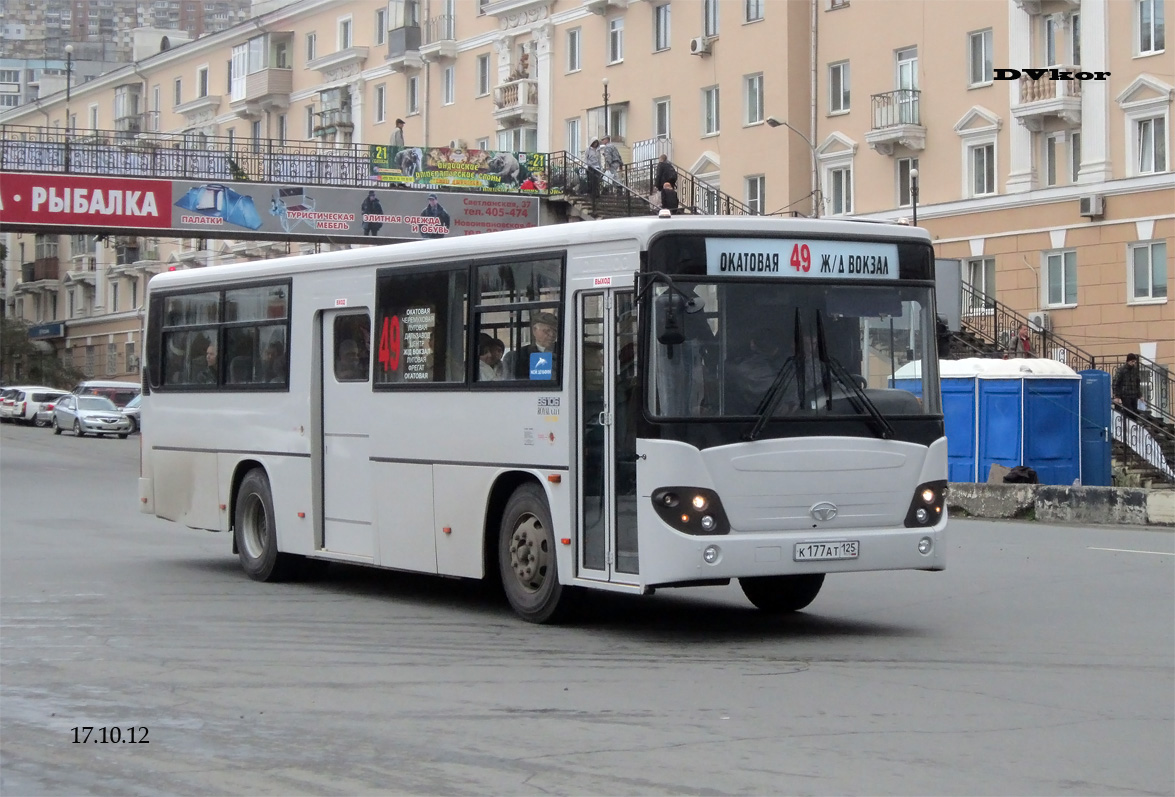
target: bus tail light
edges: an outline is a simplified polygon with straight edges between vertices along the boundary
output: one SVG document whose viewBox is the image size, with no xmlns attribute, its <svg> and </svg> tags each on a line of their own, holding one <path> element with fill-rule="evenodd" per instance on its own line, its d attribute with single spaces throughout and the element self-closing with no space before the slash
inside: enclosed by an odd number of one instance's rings
<svg viewBox="0 0 1175 797">
<path fill-rule="evenodd" d="M 730 526 L 717 493 L 706 488 L 688 487 L 662 487 L 652 493 L 652 502 L 659 517 L 673 528 L 684 533 L 698 536 L 723 535 L 730 533 Z"/>
<path fill-rule="evenodd" d="M 921 484 L 915 489 L 905 521 L 905 526 L 911 528 L 934 526 L 942 519 L 945 506 L 945 498 L 948 488 L 946 479 Z"/>
</svg>

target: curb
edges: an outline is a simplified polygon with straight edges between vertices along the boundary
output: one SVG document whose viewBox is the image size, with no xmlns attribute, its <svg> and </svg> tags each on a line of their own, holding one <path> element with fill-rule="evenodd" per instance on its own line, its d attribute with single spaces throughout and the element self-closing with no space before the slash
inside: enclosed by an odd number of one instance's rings
<svg viewBox="0 0 1175 797">
<path fill-rule="evenodd" d="M 961 517 L 1001 519 L 1024 519 L 1048 522 L 1128 525 L 1175 526 L 1175 491 L 1129 488 L 1010 484 L 951 483 L 947 497 L 948 511 Z"/>
</svg>

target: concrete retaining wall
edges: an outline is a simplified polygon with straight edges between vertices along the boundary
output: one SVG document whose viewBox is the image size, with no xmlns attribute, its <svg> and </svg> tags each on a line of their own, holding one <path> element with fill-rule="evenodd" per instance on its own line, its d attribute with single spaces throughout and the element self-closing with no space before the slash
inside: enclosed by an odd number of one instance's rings
<svg viewBox="0 0 1175 797">
<path fill-rule="evenodd" d="M 949 511 L 958 517 L 1032 519 L 1049 522 L 1102 524 L 1175 526 L 1175 491 L 1129 488 L 1057 486 L 1047 485 L 952 483 L 947 498 Z"/>
</svg>

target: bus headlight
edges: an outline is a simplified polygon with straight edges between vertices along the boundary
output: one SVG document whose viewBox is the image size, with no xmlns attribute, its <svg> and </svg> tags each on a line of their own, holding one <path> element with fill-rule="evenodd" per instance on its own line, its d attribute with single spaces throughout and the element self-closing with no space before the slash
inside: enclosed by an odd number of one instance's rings
<svg viewBox="0 0 1175 797">
<path fill-rule="evenodd" d="M 945 510 L 945 496 L 947 492 L 947 480 L 942 480 L 922 484 L 915 490 L 905 520 L 905 526 L 912 528 L 932 526 L 939 522 Z"/>
<path fill-rule="evenodd" d="M 684 486 L 663 487 L 654 491 L 651 497 L 654 508 L 660 518 L 675 530 L 692 535 L 724 535 L 729 533 L 730 526 L 717 493 L 710 489 Z"/>
</svg>

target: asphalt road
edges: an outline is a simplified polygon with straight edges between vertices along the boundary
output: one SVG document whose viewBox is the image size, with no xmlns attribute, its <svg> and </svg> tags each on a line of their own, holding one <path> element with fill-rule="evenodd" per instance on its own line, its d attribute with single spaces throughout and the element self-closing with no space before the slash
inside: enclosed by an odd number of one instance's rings
<svg viewBox="0 0 1175 797">
<path fill-rule="evenodd" d="M 528 626 L 470 583 L 338 566 L 313 584 L 263 585 L 242 575 L 227 536 L 189 530 L 136 512 L 138 439 L 80 439 L 4 424 L 0 434 L 0 794 L 69 794 L 748 794 L 1169 795 L 1175 792 L 1175 536 L 1170 531 L 971 521 L 954 524 L 947 571 L 832 576 L 807 612 L 782 620 L 763 619 L 734 587 L 664 591 L 650 598 L 600 597 L 576 626 Z M 150 743 L 95 743 L 95 734 L 114 725 Z M 95 726 L 90 743 L 74 743 L 74 727 Z"/>
</svg>

